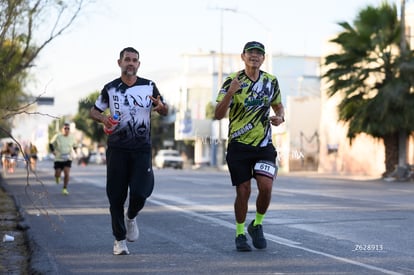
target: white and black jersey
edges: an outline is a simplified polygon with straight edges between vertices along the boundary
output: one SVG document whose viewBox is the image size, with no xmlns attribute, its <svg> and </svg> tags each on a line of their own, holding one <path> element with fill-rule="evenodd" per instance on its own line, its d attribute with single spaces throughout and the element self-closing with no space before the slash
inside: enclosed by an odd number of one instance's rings
<svg viewBox="0 0 414 275">
<path fill-rule="evenodd" d="M 104 87 L 95 103 L 95 108 L 102 112 L 108 108 L 111 114 L 117 114 L 120 120 L 118 125 L 112 134 L 108 136 L 108 147 L 131 150 L 142 149 L 146 149 L 150 150 L 151 143 L 150 134 L 150 127 L 151 109 L 153 105 L 150 96 L 156 97 L 160 94 L 154 82 L 150 80 L 142 78 L 137 78 L 137 81 L 131 86 L 126 85 L 120 78 L 117 78 L 104 86 Z M 164 104 L 164 100 L 161 97 L 161 100 Z"/>
</svg>

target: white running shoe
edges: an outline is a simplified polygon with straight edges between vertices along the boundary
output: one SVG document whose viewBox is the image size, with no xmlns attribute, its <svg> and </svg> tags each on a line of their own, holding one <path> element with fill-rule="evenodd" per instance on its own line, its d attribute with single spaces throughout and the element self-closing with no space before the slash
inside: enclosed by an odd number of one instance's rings
<svg viewBox="0 0 414 275">
<path fill-rule="evenodd" d="M 120 241 L 115 240 L 114 242 L 113 253 L 115 255 L 129 255 L 129 251 L 126 244 L 126 240 L 122 240 Z"/>
<path fill-rule="evenodd" d="M 132 242 L 138 240 L 139 234 L 139 230 L 136 221 L 136 217 L 132 219 L 129 219 L 127 215 L 125 215 L 126 233 L 126 237 L 127 241 Z"/>
</svg>

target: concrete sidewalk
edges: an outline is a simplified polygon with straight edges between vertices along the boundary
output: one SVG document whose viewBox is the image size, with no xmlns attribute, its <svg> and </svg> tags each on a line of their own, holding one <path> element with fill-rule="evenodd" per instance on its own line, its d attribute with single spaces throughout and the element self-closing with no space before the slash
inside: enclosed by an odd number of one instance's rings
<svg viewBox="0 0 414 275">
<path fill-rule="evenodd" d="M 0 274 L 30 274 L 29 270 L 30 254 L 31 254 L 26 233 L 27 226 L 25 226 L 23 219 L 17 208 L 16 203 L 12 195 L 8 193 L 3 183 L 6 179 L 0 174 L 0 236 L 1 240 L 0 249 Z M 26 171 L 22 168 L 18 168 L 14 174 L 8 175 L 12 177 L 24 177 Z M 10 242 L 4 242 L 2 237 L 6 234 L 14 237 L 14 241 Z"/>
</svg>

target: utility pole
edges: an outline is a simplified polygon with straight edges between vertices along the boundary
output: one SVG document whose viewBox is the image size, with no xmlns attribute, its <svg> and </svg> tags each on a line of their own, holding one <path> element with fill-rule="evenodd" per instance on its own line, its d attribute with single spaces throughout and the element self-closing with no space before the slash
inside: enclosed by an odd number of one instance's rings
<svg viewBox="0 0 414 275">
<path fill-rule="evenodd" d="M 403 58 L 407 55 L 407 44 L 405 14 L 405 0 L 401 0 L 401 17 L 400 21 L 401 27 L 400 53 Z M 399 133 L 399 137 L 398 164 L 399 167 L 405 167 L 405 166 L 407 162 L 407 135 L 405 131 L 406 130 L 400 130 Z"/>
<path fill-rule="evenodd" d="M 223 79 L 224 55 L 223 51 L 224 37 L 224 24 L 223 22 L 224 12 L 229 12 L 236 13 L 244 15 L 248 17 L 260 25 L 264 29 L 266 30 L 267 34 L 268 43 L 267 44 L 267 70 L 272 74 L 272 61 L 271 38 L 271 30 L 267 27 L 260 21 L 249 13 L 239 10 L 235 8 L 228 8 L 216 7 L 215 10 L 220 10 L 220 41 L 219 60 L 219 64 L 217 80 L 218 84 L 217 86 L 219 90 L 220 89 Z M 222 120 L 218 120 L 218 144 L 216 156 L 216 163 L 218 167 L 224 164 L 225 158 L 225 139 L 222 139 Z"/>
<path fill-rule="evenodd" d="M 235 12 L 238 10 L 231 8 L 214 8 L 220 11 L 220 38 L 219 61 L 219 65 L 217 79 L 217 88 L 220 89 L 223 81 L 224 58 L 223 48 L 224 40 L 224 21 L 223 23 L 224 12 Z M 225 157 L 225 140 L 221 138 L 223 134 L 222 131 L 222 120 L 218 120 L 218 143 L 213 145 L 217 146 L 216 157 L 215 155 L 216 162 L 216 166 L 220 168 L 224 163 Z"/>
</svg>

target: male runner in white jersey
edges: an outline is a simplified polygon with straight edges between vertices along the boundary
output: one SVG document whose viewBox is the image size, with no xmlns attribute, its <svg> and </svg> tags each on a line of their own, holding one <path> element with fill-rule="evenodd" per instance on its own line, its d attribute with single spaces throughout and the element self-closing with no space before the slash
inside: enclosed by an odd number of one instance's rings
<svg viewBox="0 0 414 275">
<path fill-rule="evenodd" d="M 61 173 L 63 172 L 64 177 L 63 180 L 63 184 L 62 195 L 70 195 L 67 189 L 68 187 L 72 162 L 72 153 L 76 148 L 76 142 L 74 136 L 70 134 L 70 124 L 67 122 L 65 122 L 62 128 L 62 132 L 54 136 L 51 140 L 49 147 L 54 155 L 55 157 L 54 161 L 55 177 L 56 184 L 60 184 Z"/>
<path fill-rule="evenodd" d="M 118 63 L 121 70 L 121 76 L 105 85 L 90 112 L 91 118 L 109 128 L 112 127 L 109 117 L 103 114 L 106 109 L 110 110 L 111 116 L 118 114 L 119 122 L 116 128 L 108 137 L 106 157 L 107 167 L 107 179 L 106 190 L 110 205 L 110 211 L 112 223 L 112 229 L 115 240 L 113 250 L 113 255 L 125 255 L 130 254 L 125 241 L 137 241 L 139 233 L 136 221 L 136 217 L 153 191 L 154 179 L 152 164 L 150 130 L 150 123 L 151 111 L 155 111 L 162 115 L 167 115 L 168 109 L 159 92 L 154 82 L 137 76 L 137 72 L 140 65 L 138 50 L 128 46 L 120 52 Z M 124 215 L 124 206 L 128 193 L 129 187 L 129 206 Z"/>
<path fill-rule="evenodd" d="M 248 232 L 252 239 L 254 247 L 258 249 L 265 249 L 267 244 L 263 234 L 262 222 L 271 200 L 272 185 L 277 173 L 276 160 L 277 153 L 272 143 L 271 125 L 277 126 L 284 122 L 284 110 L 281 100 L 281 96 L 277 78 L 269 73 L 259 70 L 265 58 L 265 49 L 263 43 L 252 41 L 245 44 L 241 57 L 245 64 L 245 69 L 231 74 L 226 78 L 217 97 L 217 105 L 215 111 L 215 118 L 222 119 L 226 114 L 229 108 L 229 133 L 226 159 L 231 177 L 232 185 L 236 187 L 236 195 L 234 206 L 236 225 L 236 247 L 238 251 L 252 251 L 245 235 L 245 224 L 248 208 L 248 203 L 251 192 L 251 180 L 254 176 L 257 183 L 258 191 L 256 202 L 256 217 L 248 226 Z M 275 116 L 270 116 L 270 107 L 275 112 Z"/>
</svg>

